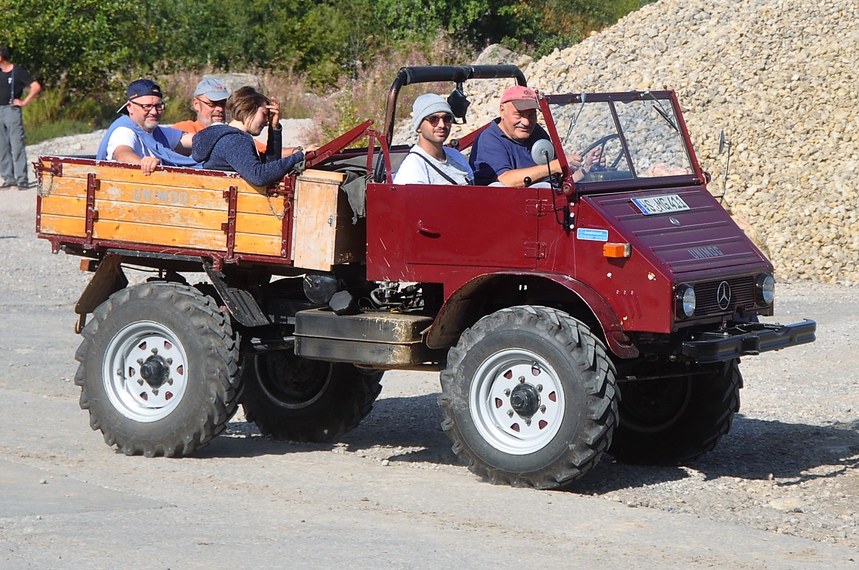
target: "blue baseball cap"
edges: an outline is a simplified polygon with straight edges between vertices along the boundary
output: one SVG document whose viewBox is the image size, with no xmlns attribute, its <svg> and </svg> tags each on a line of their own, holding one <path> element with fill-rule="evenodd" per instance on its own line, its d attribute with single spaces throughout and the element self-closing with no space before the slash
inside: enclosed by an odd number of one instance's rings
<svg viewBox="0 0 859 570">
<path fill-rule="evenodd" d="M 128 114 L 127 107 L 128 102 L 139 97 L 152 95 L 161 98 L 163 98 L 162 92 L 160 86 L 151 80 L 145 79 L 138 79 L 129 84 L 127 91 L 127 99 L 117 111 L 117 113 Z"/>
</svg>

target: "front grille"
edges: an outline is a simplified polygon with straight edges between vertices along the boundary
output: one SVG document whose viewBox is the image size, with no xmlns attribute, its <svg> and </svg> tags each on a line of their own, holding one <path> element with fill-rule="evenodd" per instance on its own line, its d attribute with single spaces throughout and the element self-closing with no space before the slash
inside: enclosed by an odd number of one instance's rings
<svg viewBox="0 0 859 570">
<path fill-rule="evenodd" d="M 755 276 L 750 276 L 741 277 L 694 284 L 697 304 L 694 316 L 701 317 L 733 313 L 737 307 L 751 308 L 755 306 Z M 724 309 L 719 306 L 720 286 L 723 282 L 727 283 L 730 289 L 730 301 Z"/>
</svg>

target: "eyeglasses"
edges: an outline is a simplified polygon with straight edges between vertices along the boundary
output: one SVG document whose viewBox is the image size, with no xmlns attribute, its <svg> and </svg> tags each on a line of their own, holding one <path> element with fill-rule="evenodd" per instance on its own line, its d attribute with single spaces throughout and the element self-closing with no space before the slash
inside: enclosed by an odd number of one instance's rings
<svg viewBox="0 0 859 570">
<path fill-rule="evenodd" d="M 195 100 L 203 104 L 209 108 L 220 107 L 225 107 L 226 100 L 218 101 L 209 101 L 199 98 L 195 98 Z"/>
<path fill-rule="evenodd" d="M 149 113 L 150 111 L 154 110 L 158 112 L 162 112 L 165 108 L 165 103 L 161 102 L 154 104 L 144 104 L 138 103 L 134 101 L 129 101 L 129 103 L 139 106 L 145 113 Z"/>
<path fill-rule="evenodd" d="M 445 125 L 450 125 L 453 119 L 452 115 L 448 114 L 442 115 L 431 115 L 424 118 L 432 127 L 436 127 L 441 119 Z"/>
</svg>

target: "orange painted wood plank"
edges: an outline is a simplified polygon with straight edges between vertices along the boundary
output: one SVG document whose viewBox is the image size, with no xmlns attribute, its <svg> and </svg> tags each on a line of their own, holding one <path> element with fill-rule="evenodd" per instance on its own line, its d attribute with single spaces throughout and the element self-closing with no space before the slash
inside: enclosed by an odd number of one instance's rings
<svg viewBox="0 0 859 570">
<path fill-rule="evenodd" d="M 137 223 L 121 222 L 99 222 L 94 223 L 93 234 L 94 239 L 113 240 L 170 247 L 187 247 L 201 249 L 223 251 L 226 246 L 226 236 L 223 232 L 200 229 L 182 228 L 168 228 Z"/>
<path fill-rule="evenodd" d="M 234 249 L 235 253 L 257 254 L 262 255 L 281 256 L 281 241 L 279 237 L 273 237 L 236 233 Z"/>
<path fill-rule="evenodd" d="M 208 229 L 221 232 L 222 224 L 227 222 L 227 212 L 202 209 L 198 208 L 176 207 L 169 205 L 138 204 L 105 200 L 96 200 L 95 208 L 98 213 L 98 220 L 95 224 L 104 223 L 126 223 L 131 222 L 163 227 L 166 232 L 177 228 Z"/>
<path fill-rule="evenodd" d="M 85 219 L 77 217 L 71 217 L 48 215 L 43 214 L 41 218 L 41 233 L 65 236 L 86 237 L 86 228 Z"/>
<path fill-rule="evenodd" d="M 97 201 L 112 201 L 138 205 L 158 205 L 172 207 L 215 210 L 226 212 L 228 204 L 224 194 L 225 189 L 209 189 L 169 187 L 160 185 L 143 185 L 117 181 L 101 180 L 99 187 L 95 194 Z"/>
<path fill-rule="evenodd" d="M 273 217 L 282 217 L 285 209 L 284 201 L 284 197 L 280 196 L 266 196 L 260 194 L 240 191 L 237 197 L 237 202 L 236 207 L 238 212 L 245 213 L 269 215 Z"/>
<path fill-rule="evenodd" d="M 74 217 L 85 218 L 86 210 L 86 201 L 85 197 L 58 195 L 53 195 L 49 197 L 42 197 L 41 202 L 41 209 L 42 215 L 51 214 L 55 214 L 67 217 Z"/>
</svg>

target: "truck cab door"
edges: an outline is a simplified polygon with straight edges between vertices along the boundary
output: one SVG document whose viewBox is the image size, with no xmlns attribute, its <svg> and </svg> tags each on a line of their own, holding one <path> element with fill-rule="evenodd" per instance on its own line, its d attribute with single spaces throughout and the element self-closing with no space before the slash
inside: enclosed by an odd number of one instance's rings
<svg viewBox="0 0 859 570">
<path fill-rule="evenodd" d="M 368 226 L 368 278 L 379 279 L 443 282 L 445 274 L 452 273 L 478 275 L 489 271 L 509 269 L 530 269 L 534 267 L 541 249 L 536 240 L 538 192 L 534 189 L 492 186 L 405 185 L 369 184 L 367 198 Z M 382 277 L 384 272 L 398 277 Z"/>
</svg>

